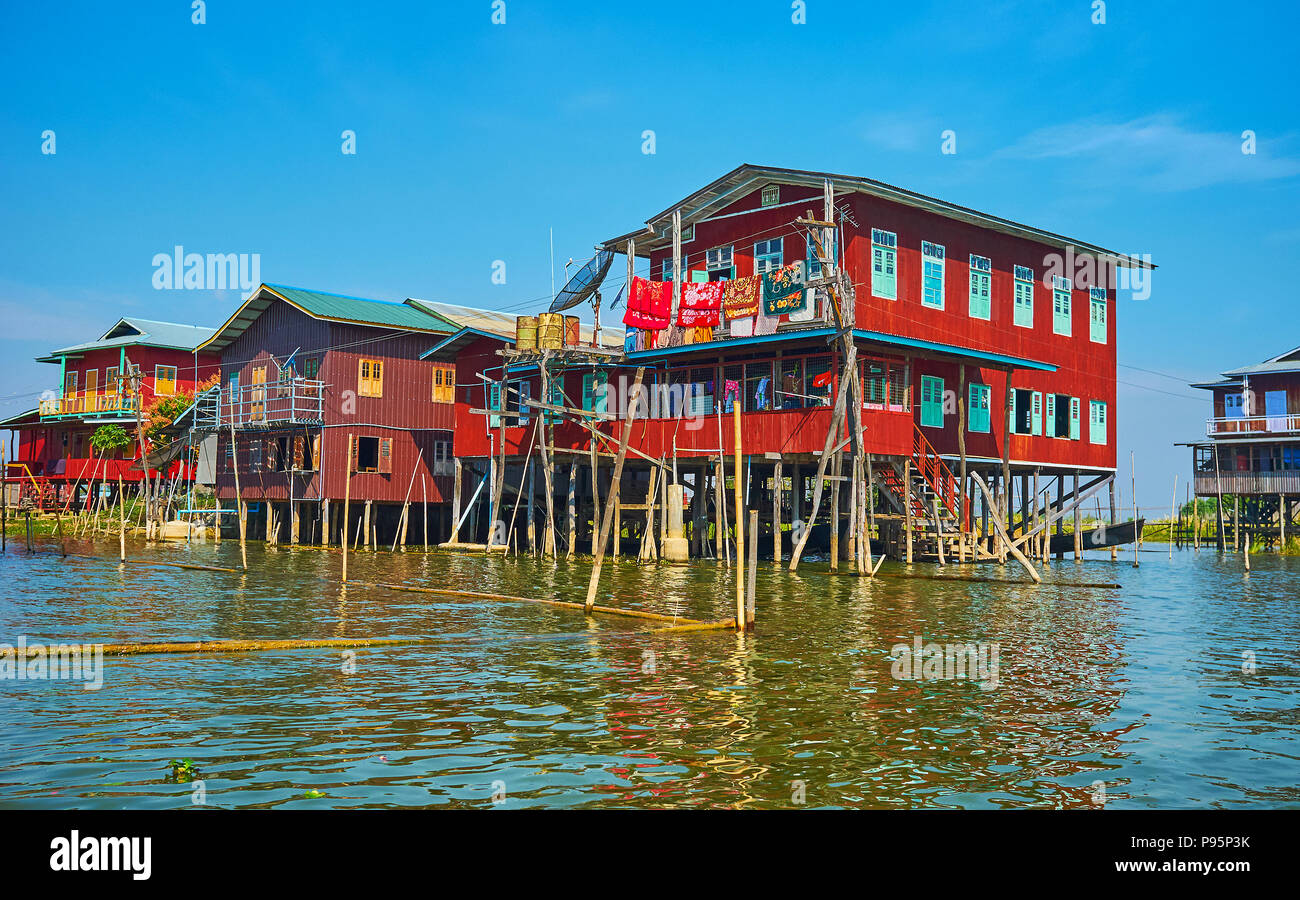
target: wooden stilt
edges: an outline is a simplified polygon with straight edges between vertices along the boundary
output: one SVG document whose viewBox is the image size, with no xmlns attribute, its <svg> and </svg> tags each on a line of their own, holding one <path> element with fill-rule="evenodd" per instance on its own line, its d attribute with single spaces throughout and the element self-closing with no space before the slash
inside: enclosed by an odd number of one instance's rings
<svg viewBox="0 0 1300 900">
<path fill-rule="evenodd" d="M 840 481 L 842 476 L 843 460 L 843 450 L 837 450 L 831 470 L 832 474 L 830 509 L 830 571 L 837 571 L 839 560 L 840 502 Z"/>
<path fill-rule="evenodd" d="M 968 502 L 966 494 L 967 476 L 967 452 L 965 435 L 968 427 L 967 422 L 968 413 L 967 408 L 966 367 L 963 362 L 959 367 L 958 410 L 959 415 L 958 430 L 959 465 L 959 479 L 958 484 L 961 489 L 961 493 L 958 499 L 958 561 L 964 564 L 966 557 L 965 538 L 969 519 Z"/>
<path fill-rule="evenodd" d="M 575 455 L 571 460 L 568 483 L 567 498 L 567 520 L 568 544 L 566 557 L 572 559 L 575 552 L 577 529 L 577 503 L 576 498 L 578 471 L 578 462 Z"/>
<path fill-rule="evenodd" d="M 742 488 L 742 446 L 740 404 L 738 397 L 733 403 L 733 432 L 735 469 L 733 481 L 734 485 L 735 517 L 737 562 L 736 619 L 738 629 L 745 619 L 745 588 L 743 575 L 744 567 L 741 563 L 741 554 L 745 548 Z"/>
<path fill-rule="evenodd" d="M 641 387 L 646 367 L 637 367 L 633 386 L 627 400 L 627 407 L 618 451 L 615 462 L 613 480 L 610 491 L 609 504 L 602 518 L 600 539 L 597 544 L 593 569 L 584 606 L 585 610 L 589 615 L 594 606 L 598 586 L 605 541 L 613 516 L 612 507 L 616 505 L 624 463 L 636 408 L 641 401 Z"/>
<path fill-rule="evenodd" d="M 753 630 L 755 619 L 758 536 L 758 510 L 750 510 L 749 515 L 749 556 L 746 594 L 743 619 L 745 630 Z"/>
<path fill-rule="evenodd" d="M 841 425 L 845 417 L 847 397 L 850 386 L 850 375 L 856 364 L 856 347 L 850 345 L 841 375 L 834 409 L 822 452 L 819 458 L 813 491 L 812 506 L 808 520 L 802 523 L 802 527 L 798 542 L 794 546 L 789 570 L 793 572 L 797 570 L 798 563 L 808 539 L 820 504 L 824 476 L 833 449 L 838 442 Z M 800 487 L 797 482 L 791 486 L 798 492 Z M 796 507 L 792 498 L 792 509 Z M 792 511 L 792 516 L 798 516 Z"/>
<path fill-rule="evenodd" d="M 235 428 L 232 420 L 230 425 L 231 449 L 231 456 L 235 487 L 235 495 L 239 528 L 240 545 L 242 568 L 247 571 L 246 539 L 247 521 L 247 508 L 242 496 L 239 477 L 239 462 Z"/>
</svg>

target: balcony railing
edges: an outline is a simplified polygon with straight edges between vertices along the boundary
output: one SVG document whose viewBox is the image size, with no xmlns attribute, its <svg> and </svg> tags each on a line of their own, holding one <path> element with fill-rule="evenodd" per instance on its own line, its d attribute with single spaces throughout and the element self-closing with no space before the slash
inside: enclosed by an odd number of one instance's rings
<svg viewBox="0 0 1300 900">
<path fill-rule="evenodd" d="M 136 396 L 132 394 L 114 393 L 81 394 L 39 401 L 39 417 L 51 417 L 117 414 L 126 415 L 134 415 L 136 408 Z"/>
<path fill-rule="evenodd" d="M 195 399 L 195 425 L 200 428 L 259 427 L 300 424 L 314 425 L 323 423 L 323 410 L 324 382 L 294 377 L 265 384 L 255 384 L 220 390 L 215 388 Z"/>
<path fill-rule="evenodd" d="M 1248 416 L 1213 418 L 1207 420 L 1207 436 L 1213 437 L 1230 434 L 1283 434 L 1300 432 L 1300 414 L 1286 414 L 1280 415 Z"/>
</svg>

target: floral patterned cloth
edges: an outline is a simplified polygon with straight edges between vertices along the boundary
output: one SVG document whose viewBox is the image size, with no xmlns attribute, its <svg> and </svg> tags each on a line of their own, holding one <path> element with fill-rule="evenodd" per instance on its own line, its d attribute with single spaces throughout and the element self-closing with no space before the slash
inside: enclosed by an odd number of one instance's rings
<svg viewBox="0 0 1300 900">
<path fill-rule="evenodd" d="M 772 316 L 802 312 L 806 306 L 806 299 L 804 287 L 803 261 L 796 262 L 766 273 L 763 277 L 763 310 L 767 315 Z"/>
<path fill-rule="evenodd" d="M 761 276 L 748 276 L 744 278 L 734 279 L 724 282 L 722 305 L 728 320 L 740 319 L 754 316 L 758 310 L 762 280 Z"/>
<path fill-rule="evenodd" d="M 711 327 L 719 324 L 724 282 L 691 282 L 683 285 L 680 307 L 678 311 L 677 324 L 689 327 Z"/>
</svg>

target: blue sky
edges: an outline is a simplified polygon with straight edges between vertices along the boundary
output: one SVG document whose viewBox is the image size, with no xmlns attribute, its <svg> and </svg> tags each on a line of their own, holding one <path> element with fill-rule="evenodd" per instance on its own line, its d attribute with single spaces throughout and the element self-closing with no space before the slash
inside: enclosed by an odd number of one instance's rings
<svg viewBox="0 0 1300 900">
<path fill-rule="evenodd" d="M 637 227 L 646 217 L 743 161 L 865 175 L 1122 251 L 1151 254 L 1158 266 L 1149 300 L 1124 300 L 1118 309 L 1121 455 L 1136 450 L 1141 504 L 1167 508 L 1173 474 L 1189 475 L 1189 453 L 1170 444 L 1202 434 L 1208 400 L 1182 383 L 1300 346 L 1300 308 L 1289 272 L 1300 262 L 1300 148 L 1293 35 L 1300 15 L 1292 4 L 1108 3 L 1100 25 L 1089 1 L 868 4 L 806 0 L 806 24 L 793 24 L 791 2 L 591 4 L 506 0 L 506 24 L 493 25 L 491 0 L 451 4 L 253 3 L 213 0 L 197 26 L 189 2 L 22 4 L 9 1 L 0 12 L 4 97 L 0 105 L 0 416 L 27 409 L 58 377 L 31 357 L 96 335 L 123 314 L 216 326 L 238 305 L 237 292 L 154 291 L 152 257 L 179 244 L 194 252 L 260 253 L 262 280 L 381 298 L 423 297 L 515 311 L 535 309 L 550 290 L 548 231 L 553 228 L 556 264 L 590 255 L 593 242 Z M 940 154 L 940 133 L 956 132 L 957 154 Z M 341 153 L 342 131 L 356 132 L 356 155 Z M 1243 130 L 1257 135 L 1257 153 L 1241 153 Z M 56 154 L 40 153 L 45 130 L 56 132 Z M 640 152 L 647 128 L 656 132 L 655 155 Z M 497 259 L 506 261 L 506 284 L 490 280 Z"/>
</svg>

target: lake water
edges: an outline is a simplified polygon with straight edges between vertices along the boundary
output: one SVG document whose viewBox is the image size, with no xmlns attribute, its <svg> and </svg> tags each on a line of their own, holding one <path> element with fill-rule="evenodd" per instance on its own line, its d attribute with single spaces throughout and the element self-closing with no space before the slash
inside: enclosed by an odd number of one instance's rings
<svg viewBox="0 0 1300 900">
<path fill-rule="evenodd" d="M 249 546 L 249 575 L 114 564 L 117 542 L 69 543 L 70 553 L 98 553 L 109 562 L 26 553 L 12 541 L 0 561 L 0 642 L 85 642 L 426 636 L 431 644 L 358 649 L 351 674 L 339 649 L 107 658 L 100 691 L 67 681 L 0 681 L 0 807 L 167 808 L 192 806 L 195 786 L 170 780 L 169 760 L 193 759 L 209 806 L 220 807 L 941 807 L 1300 807 L 1300 559 L 1255 556 L 1248 576 L 1238 556 L 1147 547 L 1136 570 L 1129 547 L 1115 564 L 1107 554 L 1052 564 L 1041 587 L 1023 583 L 1018 565 L 967 568 L 1001 583 L 831 577 L 824 562 L 804 564 L 796 576 L 760 562 L 756 633 L 654 634 L 657 623 L 576 614 L 571 610 L 338 585 L 339 552 Z M 584 598 L 590 563 L 443 554 L 354 554 L 351 578 L 575 600 Z M 727 617 L 735 598 L 732 573 L 710 563 L 674 566 L 607 562 L 600 602 L 706 619 Z M 967 679 L 901 680 L 892 676 L 891 647 L 924 642 L 997 642 L 996 687 Z M 132 558 L 237 566 L 237 542 L 132 548 Z M 1121 590 L 1070 586 L 1080 582 L 1119 582 Z M 882 575 L 906 570 L 887 562 Z"/>
</svg>

